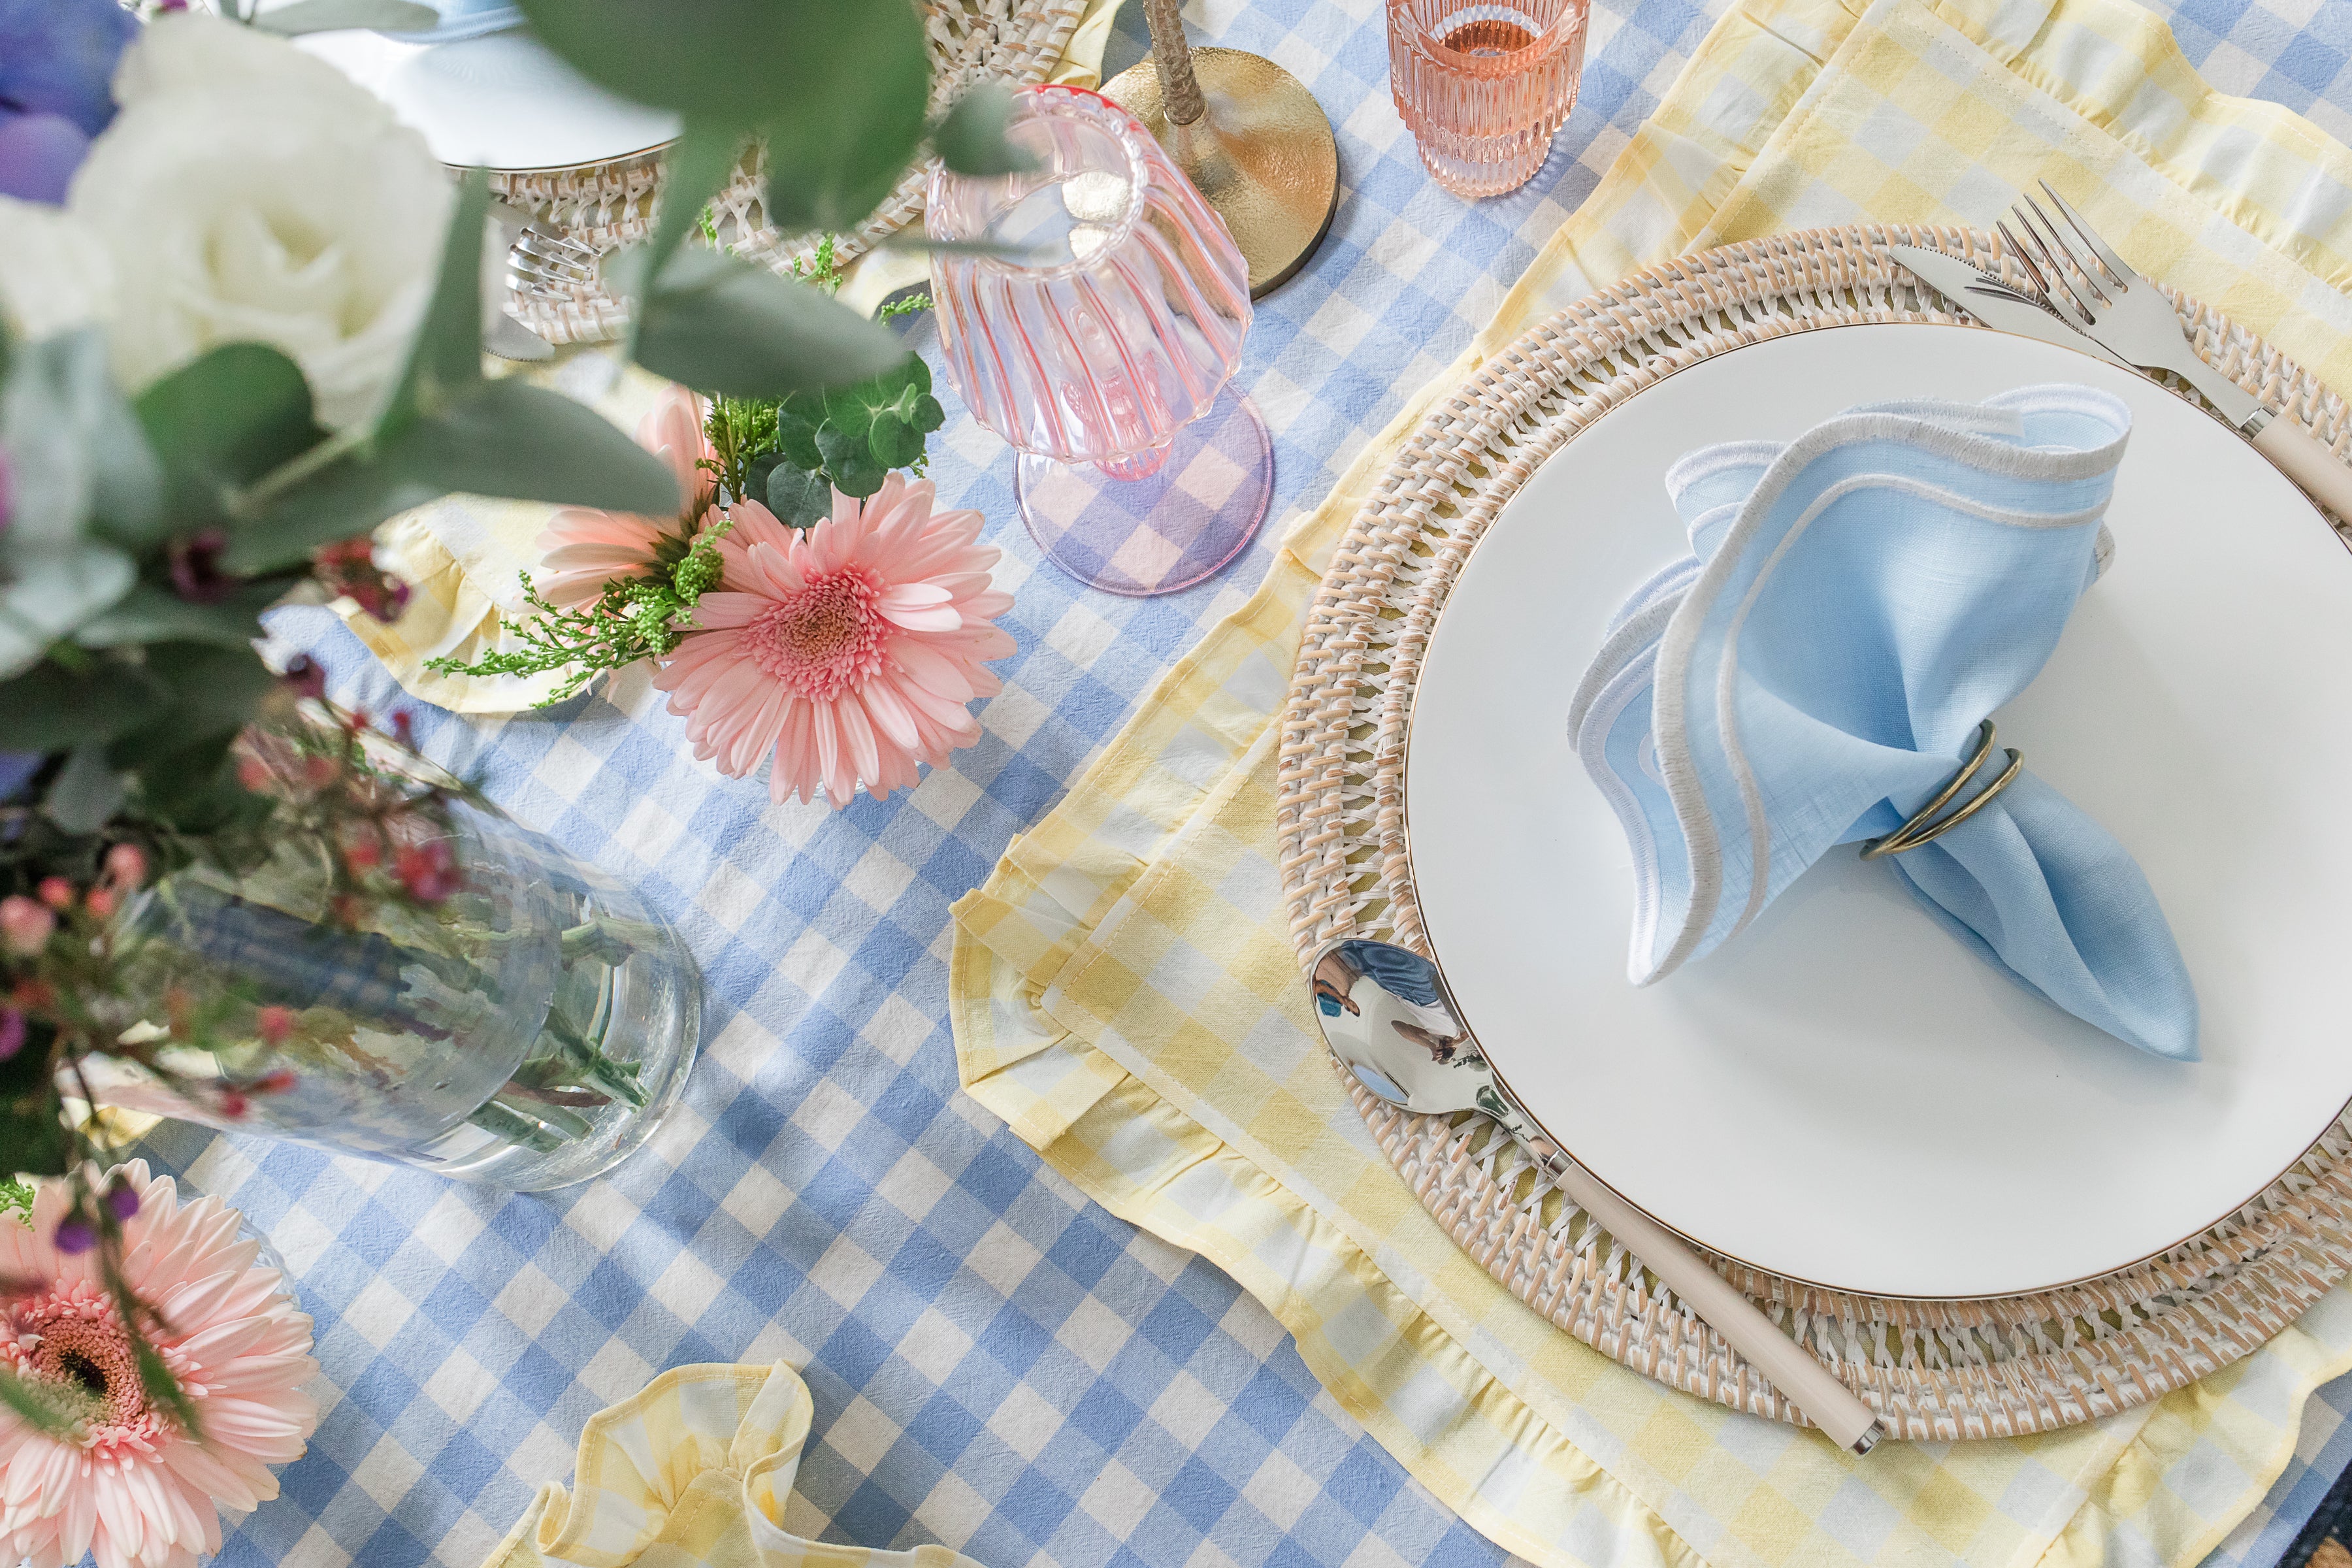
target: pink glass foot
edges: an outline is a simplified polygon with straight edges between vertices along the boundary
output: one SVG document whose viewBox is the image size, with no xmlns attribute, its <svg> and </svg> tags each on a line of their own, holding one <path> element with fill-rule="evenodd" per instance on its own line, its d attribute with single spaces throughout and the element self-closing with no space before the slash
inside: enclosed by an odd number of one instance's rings
<svg viewBox="0 0 2352 1568">
<path fill-rule="evenodd" d="M 1272 492 L 1273 463 L 1269 434 L 1254 407 L 1228 387 L 1204 416 L 1179 429 L 1156 470 L 1141 477 L 1116 479 L 1094 466 L 1070 466 L 1028 453 L 1020 454 L 1014 477 L 1022 520 L 1049 560 L 1082 582 L 1117 595 L 1143 596 L 1174 592 L 1195 584 L 1227 564 L 1247 545 L 1265 518 Z"/>
</svg>

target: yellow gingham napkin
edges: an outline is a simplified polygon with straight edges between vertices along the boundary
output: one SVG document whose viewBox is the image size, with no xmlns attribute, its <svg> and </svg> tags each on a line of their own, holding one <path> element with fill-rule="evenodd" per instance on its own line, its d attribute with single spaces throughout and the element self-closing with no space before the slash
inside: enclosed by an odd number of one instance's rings
<svg viewBox="0 0 2352 1568">
<path fill-rule="evenodd" d="M 2283 108 L 2215 95 L 2186 64 L 2161 23 L 2125 0 L 1752 0 L 1726 16 L 1590 201 L 1550 240 L 1460 363 L 1417 396 L 1286 542 L 1259 592 L 1171 671 L 1069 795 L 958 908 L 950 1006 L 966 1089 L 1106 1207 L 1223 1266 L 1282 1320 L 1319 1379 L 1423 1483 L 1497 1543 L 1542 1564 L 2195 1563 L 2255 1504 L 2291 1454 L 2305 1398 L 2352 1363 L 2352 1289 L 2339 1289 L 2262 1351 L 2194 1386 L 2104 1421 L 2028 1439 L 1885 1446 L 1857 1461 L 1819 1437 L 1666 1391 L 1551 1328 L 1454 1246 L 1391 1171 L 1349 1106 L 1315 1039 L 1282 906 L 1273 818 L 1276 714 L 1321 566 L 1398 443 L 1468 369 L 1543 315 L 1644 265 L 1706 246 L 1854 220 L 1987 223 L 2038 175 L 2095 196 L 2080 205 L 2138 266 L 2220 306 L 2338 387 L 2352 387 L 2352 302 L 2340 292 L 2352 244 L 2352 154 Z"/>
<path fill-rule="evenodd" d="M 484 1562 L 483 1568 L 976 1568 L 972 1560 L 934 1544 L 895 1552 L 819 1542 L 791 1533 L 786 1527 L 793 1483 L 814 1413 L 808 1389 L 793 1367 L 781 1363 L 769 1366 L 709 1363 L 678 1367 L 656 1377 L 641 1393 L 591 1417 L 580 1439 L 572 1490 L 552 1483 L 543 1486 L 517 1525 Z"/>
<path fill-rule="evenodd" d="M 390 520 L 376 533 L 380 563 L 411 585 L 411 598 L 394 623 L 378 621 L 348 598 L 334 602 L 335 611 L 409 693 L 452 711 L 490 714 L 519 712 L 549 697 L 563 679 L 559 671 L 527 679 L 453 677 L 425 669 L 425 660 L 446 657 L 467 663 L 513 646 L 509 622 L 528 610 L 519 587 L 520 574 L 541 563 L 534 541 L 556 508 L 544 503 L 453 495 Z M 553 367 L 529 375 L 595 406 L 617 426 L 632 432 L 667 384 L 640 369 L 621 366 L 616 350 L 609 347 L 561 351 Z M 890 294 L 928 277 L 928 260 L 916 252 L 877 250 L 860 258 L 845 270 L 840 298 L 868 311 Z M 1089 87 L 1098 82 L 1105 48 L 1123 0 L 1088 0 L 1048 81 Z"/>
</svg>

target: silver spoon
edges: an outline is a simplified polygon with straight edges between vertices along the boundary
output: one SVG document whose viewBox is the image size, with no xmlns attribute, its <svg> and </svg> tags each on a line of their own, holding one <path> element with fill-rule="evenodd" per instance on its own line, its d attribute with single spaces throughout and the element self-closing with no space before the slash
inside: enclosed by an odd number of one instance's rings
<svg viewBox="0 0 2352 1568">
<path fill-rule="evenodd" d="M 1310 969 L 1317 1021 L 1329 1049 L 1371 1093 L 1389 1102 L 1423 1115 L 1475 1110 L 1492 1119 L 1538 1162 L 1564 1194 L 1621 1242 L 1837 1442 L 1857 1454 L 1867 1454 L 1882 1435 L 1874 1413 L 1822 1363 L 1789 1337 L 1691 1249 L 1544 1138 L 1487 1062 L 1433 961 L 1396 943 L 1345 937 L 1320 949 Z"/>
</svg>

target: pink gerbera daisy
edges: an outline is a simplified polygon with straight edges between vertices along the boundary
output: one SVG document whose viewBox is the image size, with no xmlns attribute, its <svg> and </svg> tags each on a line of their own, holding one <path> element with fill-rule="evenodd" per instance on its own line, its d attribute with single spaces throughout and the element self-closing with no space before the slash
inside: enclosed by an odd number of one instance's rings
<svg viewBox="0 0 2352 1568">
<path fill-rule="evenodd" d="M 0 1215 L 0 1275 L 19 1291 L 0 1318 L 0 1363 L 78 1422 L 69 1435 L 53 1437 L 0 1406 L 0 1562 L 60 1568 L 93 1554 L 98 1568 L 194 1568 L 198 1555 L 221 1550 L 217 1505 L 247 1511 L 279 1490 L 269 1467 L 297 1458 L 318 1422 L 317 1405 L 299 1388 L 315 1375 L 310 1320 L 284 1295 L 278 1272 L 256 1264 L 258 1244 L 236 1238 L 238 1215 L 210 1195 L 184 1205 L 170 1177 L 152 1178 L 142 1161 L 117 1171 L 115 1187 L 137 1198 L 137 1211 L 123 1222 L 125 1276 L 133 1293 L 158 1310 L 170 1329 L 155 1346 L 200 1415 L 202 1445 L 145 1398 L 131 1343 L 100 1280 L 97 1251 L 60 1252 L 54 1240 L 68 1206 L 65 1182 L 43 1183 L 28 1217 Z"/>
<path fill-rule="evenodd" d="M 635 437 L 639 445 L 664 459 L 677 479 L 684 500 L 678 519 L 665 521 L 587 508 L 565 508 L 554 513 L 536 541 L 544 570 L 534 574 L 533 583 L 551 603 L 567 609 L 594 603 L 610 581 L 649 574 L 666 545 L 682 554 L 695 521 L 709 507 L 716 479 L 700 462 L 713 458 L 698 398 L 685 387 L 672 385 L 640 423 Z"/>
<path fill-rule="evenodd" d="M 687 637 L 653 681 L 682 715 L 698 756 L 741 777 L 770 754 L 771 797 L 824 795 L 844 806 L 862 785 L 877 798 L 917 781 L 917 763 L 942 763 L 951 749 L 976 742 L 981 728 L 964 704 L 1002 689 L 982 661 L 1012 654 L 1014 642 L 991 621 L 1012 606 L 1011 595 L 993 590 L 989 574 L 1001 552 L 976 542 L 982 521 L 976 510 L 933 511 L 933 485 L 892 473 L 865 503 L 836 494 L 833 514 L 803 532 L 788 529 L 756 502 L 731 507 L 732 528 L 718 542 L 726 565 L 719 589 L 701 595 L 695 631 Z"/>
</svg>

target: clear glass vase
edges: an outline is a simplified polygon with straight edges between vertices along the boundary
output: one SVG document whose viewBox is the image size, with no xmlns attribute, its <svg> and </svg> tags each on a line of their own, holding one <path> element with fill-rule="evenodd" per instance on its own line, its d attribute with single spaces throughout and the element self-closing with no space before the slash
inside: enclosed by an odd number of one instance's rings
<svg viewBox="0 0 2352 1568">
<path fill-rule="evenodd" d="M 537 1191 L 583 1181 L 607 1170 L 647 1140 L 681 1089 L 698 1051 L 698 973 L 671 928 L 625 889 L 484 804 L 452 800 L 433 852 L 453 868 L 452 889 L 432 904 L 338 899 L 335 858 L 320 837 L 289 836 L 263 862 L 235 874 L 201 863 L 172 874 L 126 904 L 111 932 L 122 963 L 128 1040 L 154 1039 L 152 1069 L 127 1058 L 90 1057 L 89 1090 L 100 1102 L 403 1163 L 508 1190 Z"/>
</svg>

